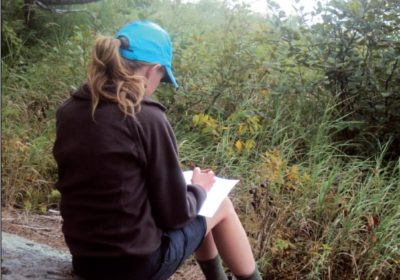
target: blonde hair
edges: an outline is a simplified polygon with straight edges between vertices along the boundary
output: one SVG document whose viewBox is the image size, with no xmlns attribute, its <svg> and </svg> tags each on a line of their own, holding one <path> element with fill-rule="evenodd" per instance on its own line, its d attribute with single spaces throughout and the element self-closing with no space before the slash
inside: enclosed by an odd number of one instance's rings
<svg viewBox="0 0 400 280">
<path fill-rule="evenodd" d="M 144 66 L 150 64 L 138 61 L 133 61 L 125 59 L 120 56 L 119 49 L 121 45 L 121 41 L 112 37 L 99 36 L 96 40 L 93 48 L 87 76 L 87 82 L 91 93 L 92 105 L 92 117 L 94 118 L 95 111 L 99 103 L 101 98 L 117 103 L 119 108 L 125 115 L 134 116 L 134 114 L 140 111 L 140 103 L 144 97 L 145 87 L 143 77 L 135 75 L 135 71 Z M 109 88 L 110 84 L 112 89 Z"/>
</svg>

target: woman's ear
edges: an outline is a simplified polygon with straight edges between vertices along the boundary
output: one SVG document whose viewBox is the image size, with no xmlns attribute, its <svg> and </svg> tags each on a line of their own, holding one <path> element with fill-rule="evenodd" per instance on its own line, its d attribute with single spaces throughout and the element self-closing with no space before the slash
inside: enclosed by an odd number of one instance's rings
<svg viewBox="0 0 400 280">
<path fill-rule="evenodd" d="M 145 77 L 148 79 L 154 75 L 155 74 L 164 73 L 162 72 L 163 70 L 163 66 L 159 64 L 154 64 L 156 65 L 152 65 L 147 69 Z"/>
</svg>

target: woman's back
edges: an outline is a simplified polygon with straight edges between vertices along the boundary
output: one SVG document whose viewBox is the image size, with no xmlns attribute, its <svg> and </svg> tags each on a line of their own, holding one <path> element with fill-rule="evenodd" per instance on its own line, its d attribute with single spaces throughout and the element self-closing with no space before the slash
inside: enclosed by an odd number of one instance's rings
<svg viewBox="0 0 400 280">
<path fill-rule="evenodd" d="M 59 166 L 59 180 L 55 186 L 62 193 L 61 210 L 64 220 L 63 229 L 67 243 L 73 255 L 104 255 L 116 255 L 127 254 L 142 255 L 152 253 L 160 244 L 161 232 L 155 224 L 147 196 L 144 173 L 146 158 L 142 150 L 140 137 L 135 128 L 135 120 L 131 117 L 126 117 L 114 103 L 102 101 L 97 108 L 94 121 L 91 114 L 91 100 L 87 87 L 83 87 L 57 111 L 57 138 L 54 148 L 54 154 Z M 143 105 L 143 111 L 149 105 Z"/>
</svg>

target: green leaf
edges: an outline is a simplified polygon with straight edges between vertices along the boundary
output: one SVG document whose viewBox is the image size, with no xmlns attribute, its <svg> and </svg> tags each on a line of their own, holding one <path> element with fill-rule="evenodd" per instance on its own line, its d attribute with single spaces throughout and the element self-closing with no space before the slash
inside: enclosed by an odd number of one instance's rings
<svg viewBox="0 0 400 280">
<path fill-rule="evenodd" d="M 386 98 L 392 95 L 392 92 L 380 92 L 380 94 L 383 95 L 381 96 Z"/>
</svg>

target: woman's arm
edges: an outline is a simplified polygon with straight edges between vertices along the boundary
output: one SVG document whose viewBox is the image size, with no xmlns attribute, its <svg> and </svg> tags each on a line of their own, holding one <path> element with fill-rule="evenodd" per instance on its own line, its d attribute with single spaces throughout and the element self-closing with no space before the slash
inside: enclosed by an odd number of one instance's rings
<svg viewBox="0 0 400 280">
<path fill-rule="evenodd" d="M 175 137 L 171 127 L 164 114 L 156 102 L 154 106 L 151 101 L 150 104 L 144 104 L 141 112 L 137 114 L 135 124 L 137 132 L 141 145 L 143 151 L 146 186 L 150 203 L 152 207 L 153 216 L 158 225 L 162 228 L 180 228 L 193 219 L 197 214 L 206 197 L 206 192 L 201 186 L 194 184 L 190 185 L 186 185 L 179 163 L 178 154 Z"/>
</svg>

